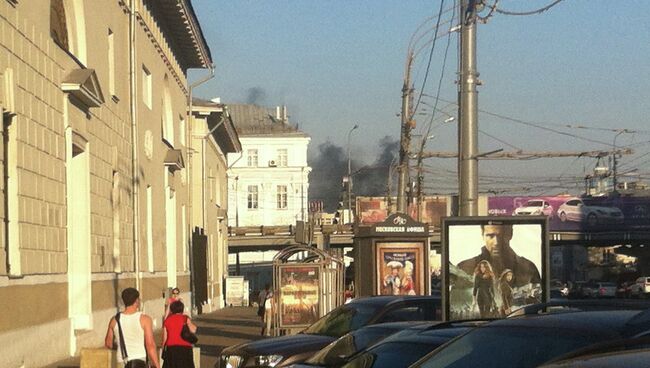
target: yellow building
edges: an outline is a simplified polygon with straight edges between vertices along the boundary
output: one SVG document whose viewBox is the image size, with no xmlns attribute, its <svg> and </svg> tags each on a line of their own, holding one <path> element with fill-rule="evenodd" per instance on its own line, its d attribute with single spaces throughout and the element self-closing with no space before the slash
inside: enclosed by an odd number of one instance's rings
<svg viewBox="0 0 650 368">
<path fill-rule="evenodd" d="M 241 153 L 241 143 L 227 107 L 217 100 L 209 101 L 194 99 L 192 107 L 191 141 L 192 197 L 192 210 L 191 219 L 193 226 L 192 240 L 193 238 L 195 280 L 203 278 L 201 271 L 205 271 L 205 282 L 196 282 L 195 299 L 203 312 L 215 310 L 224 305 L 224 297 L 222 293 L 225 278 L 228 274 L 228 249 L 227 245 L 228 229 L 227 155 Z M 205 255 L 206 263 L 201 263 L 201 255 Z"/>
<path fill-rule="evenodd" d="M 0 105 L 3 120 L 1 149 L 2 170 L 0 214 L 0 297 L 4 307 L 0 317 L 0 367 L 38 367 L 79 353 L 81 348 L 101 346 L 108 321 L 120 305 L 119 294 L 124 287 L 136 286 L 141 292 L 145 312 L 154 317 L 155 327 L 160 328 L 165 292 L 168 287 L 179 286 L 188 305 L 190 300 L 191 232 L 191 192 L 187 167 L 189 142 L 187 69 L 211 67 L 211 56 L 189 0 L 160 1 L 148 0 L 91 1 L 87 0 L 0 0 Z M 212 298 L 220 298 L 221 289 L 212 284 Z M 214 264 L 213 274 L 222 274 L 221 264 Z"/>
</svg>

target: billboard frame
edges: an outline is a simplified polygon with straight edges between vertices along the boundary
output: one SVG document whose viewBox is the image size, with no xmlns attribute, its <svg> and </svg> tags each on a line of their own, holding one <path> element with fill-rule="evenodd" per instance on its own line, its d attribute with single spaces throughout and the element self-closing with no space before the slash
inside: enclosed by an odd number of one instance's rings
<svg viewBox="0 0 650 368">
<path fill-rule="evenodd" d="M 441 219 L 442 225 L 441 243 L 442 279 L 442 292 L 443 320 L 450 321 L 450 282 L 449 277 L 450 273 L 449 260 L 450 251 L 449 246 L 449 227 L 454 226 L 479 225 L 541 225 L 541 269 L 539 269 L 541 281 L 540 285 L 542 289 L 540 302 L 545 303 L 550 299 L 550 263 L 549 259 L 550 249 L 548 219 L 546 216 L 514 216 L 510 217 L 500 216 L 476 216 L 474 217 L 446 217 Z"/>
</svg>

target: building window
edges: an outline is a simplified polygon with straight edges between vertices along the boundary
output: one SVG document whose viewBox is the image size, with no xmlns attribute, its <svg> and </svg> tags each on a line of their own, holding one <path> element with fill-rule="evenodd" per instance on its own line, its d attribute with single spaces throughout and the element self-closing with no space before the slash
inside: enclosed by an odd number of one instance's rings
<svg viewBox="0 0 650 368">
<path fill-rule="evenodd" d="M 248 167 L 257 167 L 258 165 L 258 150 L 256 149 L 249 149 L 247 153 L 248 163 Z"/>
<path fill-rule="evenodd" d="M 21 257 L 19 245 L 19 222 L 18 171 L 17 161 L 18 157 L 17 134 L 17 128 L 16 124 L 11 116 L 7 114 L 2 114 L 3 128 L 3 153 L 5 160 L 3 167 L 4 171 L 4 218 L 5 224 L 4 229 L 6 258 L 5 262 L 6 266 L 5 274 L 17 276 L 22 274 L 21 265 Z"/>
<path fill-rule="evenodd" d="M 84 6 L 84 0 L 50 0 L 50 33 L 52 38 L 55 43 L 72 55 L 82 64 L 87 64 L 86 55 L 85 19 Z"/>
<path fill-rule="evenodd" d="M 280 209 L 286 209 L 287 207 L 287 186 L 285 185 L 278 185 L 277 188 L 277 208 Z"/>
<path fill-rule="evenodd" d="M 280 167 L 286 167 L 288 164 L 288 150 L 286 149 L 278 149 L 277 154 L 277 165 Z"/>
<path fill-rule="evenodd" d="M 109 77 L 108 75 L 109 83 L 109 92 L 111 96 L 116 96 L 115 85 L 115 59 L 114 38 L 114 34 L 112 30 L 108 28 L 108 69 Z"/>
<path fill-rule="evenodd" d="M 152 76 L 150 72 L 147 67 L 143 65 L 142 68 L 142 98 L 145 105 L 150 109 L 152 108 Z"/>
<path fill-rule="evenodd" d="M 248 209 L 257 209 L 258 207 L 258 186 L 256 185 L 249 185 L 248 188 L 247 205 Z"/>
<path fill-rule="evenodd" d="M 50 5 L 50 32 L 53 39 L 59 46 L 66 50 L 70 50 L 68 38 L 68 34 L 65 10 L 63 0 L 51 0 Z"/>
<path fill-rule="evenodd" d="M 147 250 L 147 270 L 150 272 L 154 272 L 154 255 L 153 232 L 153 193 L 152 188 L 149 184 L 146 188 L 146 228 Z"/>
<path fill-rule="evenodd" d="M 174 118 L 172 108 L 172 102 L 169 84 L 169 78 L 165 74 L 163 84 L 162 114 L 162 139 L 168 143 L 173 148 L 175 143 Z"/>
</svg>

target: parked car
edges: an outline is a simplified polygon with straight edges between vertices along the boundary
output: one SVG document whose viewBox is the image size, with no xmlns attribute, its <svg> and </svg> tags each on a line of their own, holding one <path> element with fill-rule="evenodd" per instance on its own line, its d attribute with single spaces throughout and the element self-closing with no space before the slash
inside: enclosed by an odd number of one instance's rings
<svg viewBox="0 0 650 368">
<path fill-rule="evenodd" d="M 465 334 L 432 352 L 412 366 L 420 368 L 458 368 L 462 367 L 503 368 L 512 367 L 523 368 L 536 367 L 568 353 L 600 343 L 633 337 L 650 332 L 650 310 L 581 310 L 577 307 L 578 303 L 548 303 L 521 308 L 518 313 L 501 320 L 494 321 L 475 328 Z M 615 303 L 602 303 L 606 307 L 615 307 Z M 592 302 L 593 307 L 598 304 Z"/>
<path fill-rule="evenodd" d="M 220 358 L 214 368 L 276 367 L 282 367 L 302 362 L 338 338 L 349 332 L 368 325 L 390 322 L 409 321 L 432 321 L 441 319 L 441 298 L 432 296 L 377 296 L 355 299 L 335 309 L 327 314 L 298 334 L 271 338 L 248 342 L 228 347 L 222 350 Z"/>
<path fill-rule="evenodd" d="M 594 282 L 593 296 L 600 298 L 612 298 L 616 297 L 617 287 L 615 283 L 611 282 Z"/>
<path fill-rule="evenodd" d="M 425 329 L 410 329 L 392 335 L 388 337 L 355 356 L 341 368 L 406 368 L 423 356 L 454 338 L 470 330 L 487 322 L 486 320 L 447 322 L 433 325 Z"/>
<path fill-rule="evenodd" d="M 647 367 L 650 360 L 650 338 L 646 336 L 637 338 L 627 339 L 599 345 L 595 347 L 579 350 L 561 357 L 541 366 L 540 368 L 587 368 L 608 367 L 643 368 Z"/>
<path fill-rule="evenodd" d="M 584 203 L 584 201 L 579 198 L 573 198 L 560 205 L 557 211 L 558 216 L 562 222 L 568 221 L 585 222 L 589 226 L 595 226 L 602 223 L 611 224 L 620 224 L 624 222 L 624 217 L 622 212 L 619 208 L 611 207 L 588 205 Z"/>
<path fill-rule="evenodd" d="M 547 201 L 540 199 L 532 199 L 528 200 L 526 204 L 520 207 L 516 208 L 513 212 L 513 216 L 530 215 L 544 215 L 552 218 L 554 213 L 554 209 Z"/>
<path fill-rule="evenodd" d="M 635 297 L 647 297 L 650 292 L 650 277 L 645 276 L 643 277 L 639 277 L 634 284 L 630 285 L 630 296 Z"/>
<path fill-rule="evenodd" d="M 337 367 L 346 363 L 354 355 L 359 352 L 391 335 L 400 331 L 416 329 L 420 330 L 430 326 L 436 322 L 413 321 L 411 322 L 403 322 L 385 323 L 369 325 L 350 332 L 344 335 L 317 352 L 311 357 L 302 363 L 290 365 L 291 368 Z"/>
</svg>

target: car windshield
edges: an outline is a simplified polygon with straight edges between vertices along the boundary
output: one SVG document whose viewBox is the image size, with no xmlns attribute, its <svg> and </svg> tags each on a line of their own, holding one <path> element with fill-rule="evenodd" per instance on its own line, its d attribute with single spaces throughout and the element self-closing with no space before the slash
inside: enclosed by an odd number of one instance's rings
<svg viewBox="0 0 650 368">
<path fill-rule="evenodd" d="M 395 329 L 375 328 L 368 328 L 355 331 L 349 333 L 322 349 L 304 363 L 312 365 L 318 365 L 327 366 L 340 364 L 344 359 L 349 357 L 357 352 L 366 348 L 370 345 L 395 332 Z"/>
<path fill-rule="evenodd" d="M 381 306 L 370 304 L 351 303 L 342 306 L 334 310 L 321 318 L 303 331 L 303 333 L 329 336 L 334 337 L 339 337 L 349 332 L 365 325 Z"/>
<path fill-rule="evenodd" d="M 532 207 L 541 207 L 543 206 L 543 202 L 541 201 L 528 201 L 527 206 Z"/>
<path fill-rule="evenodd" d="M 535 367 L 554 358 L 569 352 L 598 342 L 603 337 L 591 332 L 552 328 L 535 328 L 511 326 L 490 326 L 473 330 L 436 352 L 420 363 L 419 368 L 452 368 L 471 367 L 492 368 L 515 367 L 522 368 Z"/>
<path fill-rule="evenodd" d="M 385 367 L 396 368 L 407 367 L 438 346 L 427 343 L 405 342 L 396 342 L 382 343 L 361 354 L 342 367 L 345 368 L 376 368 Z"/>
</svg>

